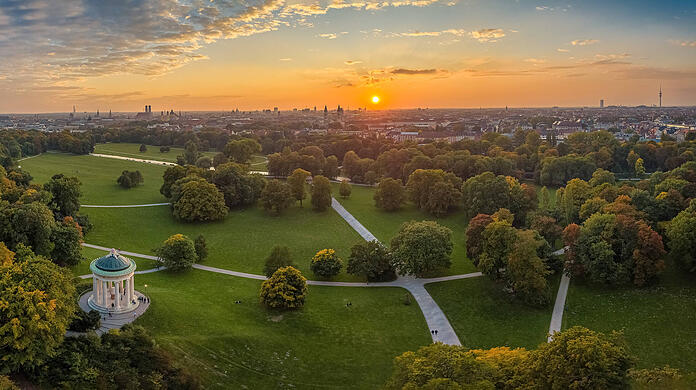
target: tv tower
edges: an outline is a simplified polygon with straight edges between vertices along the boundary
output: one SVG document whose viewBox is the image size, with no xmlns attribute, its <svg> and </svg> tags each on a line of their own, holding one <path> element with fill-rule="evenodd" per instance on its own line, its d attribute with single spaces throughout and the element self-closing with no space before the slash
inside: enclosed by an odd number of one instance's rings
<svg viewBox="0 0 696 390">
<path fill-rule="evenodd" d="M 661 109 L 662 103 L 662 94 L 661 85 L 660 83 L 659 96 L 659 106 Z"/>
</svg>

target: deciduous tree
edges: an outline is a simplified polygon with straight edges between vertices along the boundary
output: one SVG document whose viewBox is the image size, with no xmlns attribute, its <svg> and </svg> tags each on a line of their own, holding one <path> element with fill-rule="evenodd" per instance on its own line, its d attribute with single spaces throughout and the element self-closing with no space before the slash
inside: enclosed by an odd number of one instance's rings
<svg viewBox="0 0 696 390">
<path fill-rule="evenodd" d="M 260 294 L 260 300 L 266 307 L 276 309 L 294 309 L 302 307 L 304 305 L 307 293 L 307 285 L 306 280 L 298 270 L 293 267 L 289 266 L 277 269 L 270 278 L 262 283 Z"/>
<path fill-rule="evenodd" d="M 342 267 L 342 261 L 333 249 L 323 249 L 315 254 L 310 263 L 310 269 L 317 275 L 327 278 L 333 277 L 339 273 Z"/>
<path fill-rule="evenodd" d="M 294 201 L 291 186 L 286 183 L 275 179 L 268 182 L 261 193 L 260 201 L 264 209 L 271 211 L 273 214 L 278 215 L 284 210 L 288 208 Z"/>
<path fill-rule="evenodd" d="M 400 179 L 384 178 L 379 183 L 373 197 L 377 208 L 380 208 L 386 211 L 394 211 L 401 208 L 405 200 L 405 191 Z"/>
<path fill-rule="evenodd" d="M 374 282 L 379 281 L 387 281 L 395 279 L 396 275 L 392 263 L 392 257 L 389 249 L 377 241 L 372 241 L 354 245 L 351 249 L 351 254 L 348 261 L 347 268 L 347 273 L 366 277 L 368 281 Z"/>
<path fill-rule="evenodd" d="M 314 209 L 318 211 L 325 211 L 331 204 L 331 185 L 329 181 L 326 177 L 320 175 L 314 177 L 313 180 L 311 194 L 311 202 Z"/>
<path fill-rule="evenodd" d="M 194 242 L 188 237 L 182 234 L 176 234 L 169 237 L 160 247 L 155 250 L 157 256 L 163 264 L 165 266 L 170 270 L 175 271 L 180 271 L 188 269 L 198 260 Z"/>
<path fill-rule="evenodd" d="M 440 268 L 448 268 L 451 264 L 450 256 L 452 251 L 451 230 L 432 221 L 424 221 L 420 222 L 412 221 L 402 224 L 399 233 L 391 240 L 391 248 L 394 265 L 398 272 L 402 274 L 422 275 Z"/>
<path fill-rule="evenodd" d="M 279 246 L 277 245 L 272 248 L 270 255 L 266 259 L 264 265 L 264 274 L 269 278 L 280 268 L 289 266 L 294 267 L 291 257 L 289 248 L 285 246 Z"/>
</svg>

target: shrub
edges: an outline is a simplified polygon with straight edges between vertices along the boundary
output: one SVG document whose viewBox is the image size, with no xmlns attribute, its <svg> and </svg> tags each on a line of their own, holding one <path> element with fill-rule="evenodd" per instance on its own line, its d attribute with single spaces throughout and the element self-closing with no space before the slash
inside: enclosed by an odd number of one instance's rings
<svg viewBox="0 0 696 390">
<path fill-rule="evenodd" d="M 199 263 L 201 261 L 202 261 L 208 257 L 208 252 L 207 243 L 205 237 L 201 234 L 199 234 L 195 240 L 194 243 L 195 251 L 197 255 Z"/>
<path fill-rule="evenodd" d="M 352 190 L 351 186 L 346 179 L 340 182 L 339 191 L 339 193 L 341 197 L 345 199 L 349 197 L 350 197 Z"/>
<path fill-rule="evenodd" d="M 311 270 L 316 274 L 323 277 L 331 277 L 337 275 L 340 271 L 342 267 L 342 262 L 333 249 L 325 249 L 320 251 L 312 258 L 310 266 Z"/>
<path fill-rule="evenodd" d="M 307 292 L 307 285 L 306 280 L 299 271 L 293 267 L 289 266 L 280 268 L 274 272 L 270 278 L 262 283 L 260 294 L 260 302 L 269 308 L 280 309 L 290 309 L 299 308 L 304 305 Z"/>
<path fill-rule="evenodd" d="M 132 171 L 124 170 L 117 180 L 117 183 L 122 187 L 127 189 L 135 187 L 139 184 L 143 183 L 144 180 L 142 174 L 138 170 Z"/>
</svg>

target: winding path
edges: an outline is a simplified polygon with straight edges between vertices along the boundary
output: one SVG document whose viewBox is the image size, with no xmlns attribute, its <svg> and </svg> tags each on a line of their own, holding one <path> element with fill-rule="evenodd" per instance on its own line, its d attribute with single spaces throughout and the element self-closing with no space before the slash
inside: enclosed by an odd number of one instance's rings
<svg viewBox="0 0 696 390">
<path fill-rule="evenodd" d="M 554 333 L 561 331 L 563 314 L 564 314 L 565 305 L 570 279 L 565 273 L 562 276 L 555 302 L 550 324 L 549 329 L 548 342 L 552 340 Z M 553 253 L 555 255 L 563 255 L 568 247 L 564 247 Z"/>
</svg>

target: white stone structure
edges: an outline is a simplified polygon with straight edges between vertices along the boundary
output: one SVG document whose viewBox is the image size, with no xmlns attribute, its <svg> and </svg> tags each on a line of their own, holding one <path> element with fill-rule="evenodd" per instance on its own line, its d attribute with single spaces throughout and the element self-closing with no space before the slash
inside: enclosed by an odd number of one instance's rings
<svg viewBox="0 0 696 390">
<path fill-rule="evenodd" d="M 139 301 L 134 288 L 134 274 L 136 267 L 135 262 L 128 258 L 119 254 L 115 249 L 112 249 L 109 254 L 92 261 L 90 268 L 93 274 L 93 290 L 88 299 L 88 303 L 89 307 L 103 313 L 122 313 L 129 312 L 136 309 L 139 305 Z"/>
</svg>

